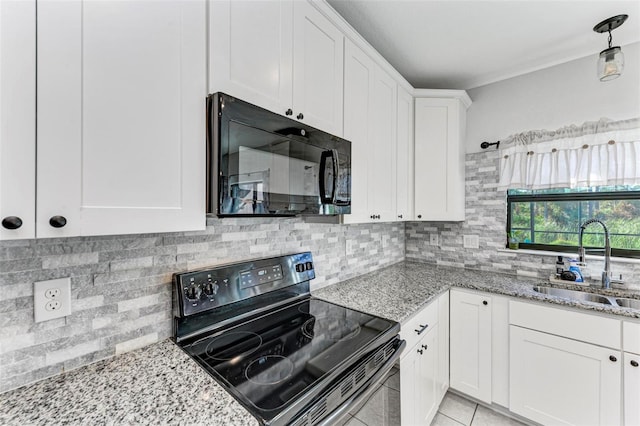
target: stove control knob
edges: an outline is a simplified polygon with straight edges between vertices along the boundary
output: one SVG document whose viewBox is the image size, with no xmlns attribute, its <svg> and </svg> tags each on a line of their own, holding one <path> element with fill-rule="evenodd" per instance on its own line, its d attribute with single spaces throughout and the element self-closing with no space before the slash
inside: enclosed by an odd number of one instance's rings
<svg viewBox="0 0 640 426">
<path fill-rule="evenodd" d="M 198 286 L 194 285 L 192 285 L 185 290 L 185 292 L 187 299 L 191 300 L 195 300 L 199 299 L 200 294 L 200 290 Z"/>
<path fill-rule="evenodd" d="M 214 282 L 209 282 L 205 284 L 203 290 L 206 295 L 211 297 L 212 296 L 216 294 L 219 288 L 219 287 L 216 283 L 218 282 L 216 281 Z"/>
</svg>

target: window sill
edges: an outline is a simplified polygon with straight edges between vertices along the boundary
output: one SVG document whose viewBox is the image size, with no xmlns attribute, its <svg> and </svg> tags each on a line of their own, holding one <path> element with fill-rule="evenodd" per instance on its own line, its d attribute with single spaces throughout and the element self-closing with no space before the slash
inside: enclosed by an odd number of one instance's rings
<svg viewBox="0 0 640 426">
<path fill-rule="evenodd" d="M 501 248 L 496 250 L 499 252 L 503 252 L 519 254 L 535 255 L 548 257 L 552 257 L 563 256 L 573 258 L 577 258 L 578 254 L 575 252 L 562 252 L 548 251 L 538 250 L 520 249 L 514 250 L 505 248 Z M 615 257 L 611 256 L 611 260 L 618 263 L 640 264 L 640 259 Z M 599 255 L 587 254 L 585 259 L 603 260 L 603 256 Z"/>
</svg>

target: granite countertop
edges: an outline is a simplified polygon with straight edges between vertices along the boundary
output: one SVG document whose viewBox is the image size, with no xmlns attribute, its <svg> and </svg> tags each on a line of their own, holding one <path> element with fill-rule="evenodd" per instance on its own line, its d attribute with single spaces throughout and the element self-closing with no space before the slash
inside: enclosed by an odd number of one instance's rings
<svg viewBox="0 0 640 426">
<path fill-rule="evenodd" d="M 169 339 L 156 344 L 89 365 L 0 395 L 0 425 L 50 425 L 54 424 L 85 425 L 221 425 L 255 426 L 259 423 L 193 360 Z"/>
<path fill-rule="evenodd" d="M 62 374 L 0 395 L 0 424 L 7 425 L 90 424 L 95 425 L 140 425 L 153 424 L 176 425 L 258 425 L 258 421 L 252 416 L 193 360 L 169 339 L 156 344 Z M 533 286 L 544 282 L 539 279 L 525 279 L 508 275 L 459 269 L 405 261 L 371 273 L 314 291 L 315 297 L 383 317 L 403 322 L 443 292 L 453 287 L 472 289 L 503 295 L 596 311 L 631 318 L 640 318 L 640 310 L 567 300 L 534 292 Z M 597 288 L 598 294 L 624 295 L 617 290 L 605 291 Z M 640 300 L 640 292 L 623 294 Z"/>
<path fill-rule="evenodd" d="M 532 288 L 536 285 L 555 286 L 542 279 L 517 277 L 512 275 L 439 266 L 424 263 L 404 261 L 380 270 L 329 286 L 313 292 L 313 296 L 338 304 L 401 322 L 407 319 L 443 292 L 453 287 L 471 289 L 502 295 L 572 307 L 632 318 L 640 318 L 640 310 L 607 305 L 596 303 L 570 300 L 535 292 Z M 595 289 L 573 284 L 560 287 L 600 293 L 598 294 L 629 297 L 640 299 L 640 293 L 631 291 Z"/>
</svg>

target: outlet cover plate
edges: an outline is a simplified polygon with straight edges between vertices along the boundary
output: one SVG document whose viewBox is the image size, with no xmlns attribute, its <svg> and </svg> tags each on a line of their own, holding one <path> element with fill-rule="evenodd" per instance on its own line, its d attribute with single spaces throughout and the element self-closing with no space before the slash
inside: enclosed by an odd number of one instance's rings
<svg viewBox="0 0 640 426">
<path fill-rule="evenodd" d="M 465 248 L 478 249 L 479 247 L 479 236 L 477 235 L 464 235 L 463 238 L 463 247 Z"/>
<path fill-rule="evenodd" d="M 34 314 L 35 322 L 40 322 L 67 316 L 71 314 L 71 283 L 70 278 L 62 278 L 58 279 L 36 282 L 34 282 Z"/>
</svg>

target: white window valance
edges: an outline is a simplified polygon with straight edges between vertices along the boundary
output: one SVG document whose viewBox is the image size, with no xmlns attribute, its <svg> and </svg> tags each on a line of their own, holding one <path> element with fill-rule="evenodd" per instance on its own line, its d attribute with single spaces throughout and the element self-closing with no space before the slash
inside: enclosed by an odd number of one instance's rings
<svg viewBox="0 0 640 426">
<path fill-rule="evenodd" d="M 540 130 L 525 132 L 513 135 L 501 142 L 500 174 L 499 189 L 534 189 L 567 188 L 620 185 L 640 185 L 640 117 L 628 120 L 618 121 L 603 119 L 597 122 L 587 122 L 580 126 L 568 126 L 554 131 Z"/>
</svg>

